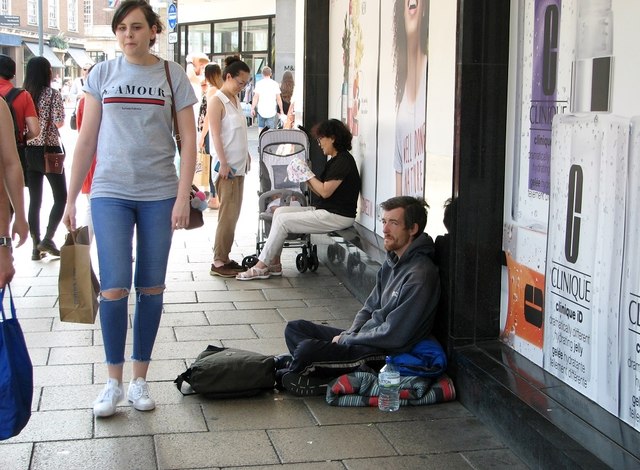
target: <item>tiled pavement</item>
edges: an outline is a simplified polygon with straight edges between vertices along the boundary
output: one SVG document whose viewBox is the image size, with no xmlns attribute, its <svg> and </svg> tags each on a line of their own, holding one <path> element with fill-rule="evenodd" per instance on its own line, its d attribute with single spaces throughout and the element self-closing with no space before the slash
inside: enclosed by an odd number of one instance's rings
<svg viewBox="0 0 640 470">
<path fill-rule="evenodd" d="M 211 248 L 216 222 L 216 212 L 206 212 L 204 229 L 176 232 L 170 260 L 164 312 L 148 378 L 157 409 L 144 413 L 122 405 L 111 419 L 94 419 L 90 406 L 106 380 L 100 326 L 60 323 L 57 311 L 57 279 L 59 264 L 54 258 L 36 262 L 30 260 L 30 246 L 15 250 L 18 274 L 11 285 L 33 363 L 35 384 L 32 420 L 18 437 L 0 443 L 0 469 L 14 470 L 77 469 L 171 469 L 264 468 L 280 467 L 305 470 L 324 469 L 526 468 L 510 450 L 458 402 L 430 406 L 403 408 L 389 415 L 374 409 L 329 407 L 322 397 L 300 398 L 273 391 L 254 398 L 212 401 L 196 396 L 182 397 L 172 382 L 208 344 L 238 347 L 275 355 L 286 350 L 282 331 L 287 320 L 301 318 L 347 327 L 360 304 L 322 264 L 317 272 L 300 274 L 295 270 L 295 250 L 284 250 L 285 277 L 262 281 L 242 282 L 210 276 Z M 254 251 L 257 216 L 257 168 L 256 164 L 246 184 L 245 201 L 233 256 L 237 260 Z M 256 154 L 256 129 L 251 130 L 251 153 Z M 56 239 L 60 243 L 64 236 L 61 230 Z"/>
</svg>

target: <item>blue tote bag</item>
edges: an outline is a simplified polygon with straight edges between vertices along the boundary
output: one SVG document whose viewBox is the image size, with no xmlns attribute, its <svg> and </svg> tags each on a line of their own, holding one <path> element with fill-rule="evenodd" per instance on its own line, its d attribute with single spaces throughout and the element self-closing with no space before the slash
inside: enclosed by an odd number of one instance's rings
<svg viewBox="0 0 640 470">
<path fill-rule="evenodd" d="M 19 434 L 29 421 L 31 414 L 31 408 L 33 392 L 33 372 L 32 365 L 21 328 L 16 317 L 15 307 L 10 288 L 0 289 L 0 312 L 1 316 L 0 327 L 0 440 L 8 439 Z M 9 290 L 11 317 L 6 317 L 4 305 L 5 290 Z"/>
</svg>

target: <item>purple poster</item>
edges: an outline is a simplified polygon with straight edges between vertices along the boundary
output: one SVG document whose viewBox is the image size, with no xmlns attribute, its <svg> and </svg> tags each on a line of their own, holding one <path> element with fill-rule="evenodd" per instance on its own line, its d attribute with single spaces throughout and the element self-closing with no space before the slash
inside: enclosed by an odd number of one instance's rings
<svg viewBox="0 0 640 470">
<path fill-rule="evenodd" d="M 528 189 L 549 195 L 549 191 L 551 140 L 551 128 L 553 115 L 568 111 L 568 101 L 557 99 L 558 59 L 560 24 L 560 14 L 561 0 L 536 0 L 535 4 L 532 61 L 532 92 L 529 112 L 530 128 L 529 170 Z"/>
</svg>

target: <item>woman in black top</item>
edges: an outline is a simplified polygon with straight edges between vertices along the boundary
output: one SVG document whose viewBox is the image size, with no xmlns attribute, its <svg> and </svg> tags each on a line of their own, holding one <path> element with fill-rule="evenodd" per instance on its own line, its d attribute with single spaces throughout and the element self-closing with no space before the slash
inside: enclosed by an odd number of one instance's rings
<svg viewBox="0 0 640 470">
<path fill-rule="evenodd" d="M 316 206 L 296 207 L 280 207 L 275 212 L 269 236 L 259 257 L 258 264 L 235 277 L 239 280 L 267 279 L 272 276 L 282 276 L 280 257 L 283 245 L 289 233 L 325 233 L 350 227 L 355 220 L 358 196 L 361 188 L 361 179 L 354 158 L 349 152 L 351 148 L 352 134 L 342 122 L 336 119 L 330 119 L 316 126 L 314 133 L 323 152 L 327 157 L 327 162 L 321 176 L 311 174 L 311 178 L 306 181 L 307 187 L 320 198 Z"/>
</svg>

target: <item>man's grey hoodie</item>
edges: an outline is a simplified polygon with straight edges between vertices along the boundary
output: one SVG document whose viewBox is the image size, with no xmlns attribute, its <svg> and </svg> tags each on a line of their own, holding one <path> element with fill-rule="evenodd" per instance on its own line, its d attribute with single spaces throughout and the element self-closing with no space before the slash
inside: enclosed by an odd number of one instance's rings
<svg viewBox="0 0 640 470">
<path fill-rule="evenodd" d="M 361 310 L 357 314 L 350 328 L 341 334 L 339 344 L 364 345 L 380 349 L 389 353 L 409 352 L 415 344 L 429 335 L 432 329 L 440 296 L 440 284 L 438 268 L 433 261 L 435 250 L 433 240 L 424 232 L 414 240 L 399 259 L 393 252 L 388 252 L 387 257 L 377 274 L 376 284 Z"/>
</svg>

